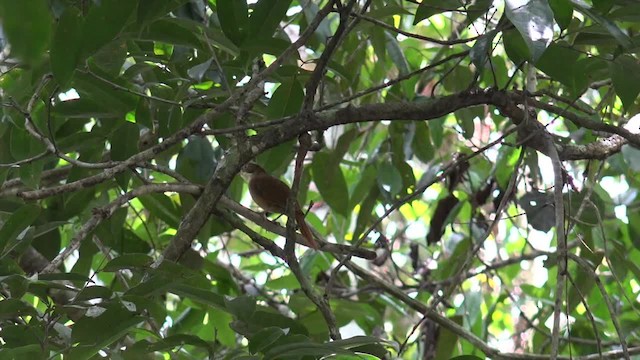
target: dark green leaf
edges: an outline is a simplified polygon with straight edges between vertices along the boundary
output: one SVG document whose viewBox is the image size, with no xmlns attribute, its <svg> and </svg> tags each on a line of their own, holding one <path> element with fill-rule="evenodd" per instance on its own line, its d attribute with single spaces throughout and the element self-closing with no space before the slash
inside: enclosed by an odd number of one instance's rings
<svg viewBox="0 0 640 360">
<path fill-rule="evenodd" d="M 346 182 L 339 165 L 339 159 L 335 159 L 330 153 L 322 152 L 318 152 L 314 157 L 312 165 L 313 178 L 322 197 L 333 210 L 347 218 L 349 211 L 349 196 Z"/>
<path fill-rule="evenodd" d="M 226 0 L 220 0 L 216 3 L 218 14 L 218 18 L 220 22 L 220 27 L 226 36 L 237 45 L 240 45 L 243 41 L 247 34 L 248 28 L 248 9 L 246 1 Z"/>
<path fill-rule="evenodd" d="M 283 83 L 276 89 L 271 98 L 267 109 L 268 119 L 278 119 L 282 117 L 294 114 L 300 111 L 304 98 L 304 91 L 300 83 L 296 79 L 292 79 Z"/>
<path fill-rule="evenodd" d="M 140 98 L 137 105 L 136 109 L 135 114 L 136 123 L 149 129 L 154 129 L 151 113 L 151 106 L 150 101 L 146 98 Z"/>
<path fill-rule="evenodd" d="M 3 301 L 0 301 L 0 320 L 12 319 L 16 317 L 23 316 L 37 316 L 37 312 L 35 308 L 28 304 L 18 299 L 3 299 Z"/>
<path fill-rule="evenodd" d="M 294 342 L 273 347 L 266 355 L 266 359 L 281 359 L 289 357 L 297 357 L 314 355 L 322 357 L 322 356 L 332 354 L 343 354 L 350 355 L 355 354 L 351 351 L 334 346 L 330 343 L 320 344 L 309 342 Z"/>
<path fill-rule="evenodd" d="M 427 163 L 433 158 L 434 154 L 434 148 L 432 142 L 431 143 L 430 129 L 425 122 L 415 122 L 415 132 L 412 141 L 412 149 L 417 158 L 422 162 Z"/>
<path fill-rule="evenodd" d="M 248 295 L 243 295 L 233 299 L 229 299 L 225 298 L 225 305 L 229 312 L 233 315 L 240 320 L 245 321 L 249 321 L 255 311 L 256 307 L 256 300 Z"/>
<path fill-rule="evenodd" d="M 369 223 L 372 217 L 372 213 L 375 205 L 376 205 L 378 196 L 380 195 L 379 188 L 376 183 L 371 189 L 368 195 L 361 204 L 359 212 L 356 221 L 356 226 L 353 235 L 353 241 L 357 241 L 361 236 L 365 230 Z"/>
<path fill-rule="evenodd" d="M 580 94 L 586 89 L 588 79 L 585 75 L 585 69 L 581 66 L 585 65 L 577 61 L 581 53 L 572 49 L 567 45 L 554 44 L 550 45 L 545 52 L 536 63 L 536 67 L 559 81 L 570 89 L 572 94 Z"/>
<path fill-rule="evenodd" d="M 156 193 L 137 197 L 152 215 L 157 217 L 173 228 L 177 229 L 180 222 L 180 213 L 175 204 L 169 197 L 164 194 Z"/>
<path fill-rule="evenodd" d="M 168 290 L 177 295 L 187 297 L 197 302 L 210 306 L 221 309 L 226 310 L 225 298 L 217 293 L 210 291 L 183 284 L 172 284 Z"/>
<path fill-rule="evenodd" d="M 432 16 L 433 15 L 442 13 L 448 11 L 454 10 L 458 8 L 462 5 L 459 0 L 423 0 L 420 4 L 416 12 L 414 22 L 413 24 L 415 25 L 421 21 Z"/>
<path fill-rule="evenodd" d="M 82 52 L 85 56 L 90 55 L 115 38 L 123 29 L 131 17 L 138 4 L 138 0 L 111 0 L 99 3 L 99 5 L 93 4 L 87 16 L 82 34 Z"/>
<path fill-rule="evenodd" d="M 248 39 L 252 42 L 258 42 L 265 38 L 271 38 L 279 24 L 284 18 L 292 0 L 260 0 L 256 5 L 248 21 Z"/>
<path fill-rule="evenodd" d="M 83 19 L 78 10 L 73 7 L 68 7 L 60 19 L 56 28 L 53 38 L 50 55 L 52 72 L 58 83 L 63 88 L 65 88 L 72 76 L 80 60 L 80 47 L 82 35 Z"/>
<path fill-rule="evenodd" d="M 640 65 L 636 59 L 628 55 L 623 55 L 618 57 L 612 62 L 610 64 L 610 68 L 613 84 L 617 94 L 620 98 L 626 109 L 629 109 L 634 103 L 640 91 Z"/>
<path fill-rule="evenodd" d="M 435 360 L 444 360 L 449 359 L 455 348 L 458 340 L 458 335 L 446 328 L 441 328 L 437 339 Z M 451 320 L 459 325 L 463 325 L 463 317 L 459 315 L 449 319 Z"/>
<path fill-rule="evenodd" d="M 274 147 L 259 155 L 257 158 L 258 163 L 261 164 L 266 171 L 272 174 L 279 174 L 283 172 L 294 157 L 294 148 L 295 140 L 285 142 Z"/>
<path fill-rule="evenodd" d="M 119 161 L 125 160 L 138 152 L 139 129 L 137 125 L 126 121 L 110 136 L 111 150 L 111 156 L 112 160 Z"/>
<path fill-rule="evenodd" d="M 5 36 L 11 46 L 11 54 L 26 61 L 28 63 L 38 63 L 49 45 L 51 34 L 51 17 L 48 8 L 48 2 L 44 0 L 14 1 L 15 0 L 0 0 L 0 16 L 2 23 L 2 29 Z"/>
<path fill-rule="evenodd" d="M 34 161 L 27 165 L 22 165 L 19 170 L 21 181 L 27 186 L 31 188 L 36 188 L 39 186 L 42 173 L 44 165 L 44 160 L 38 160 Z M 32 138 L 31 141 L 35 141 Z"/>
<path fill-rule="evenodd" d="M 397 168 L 390 162 L 384 162 L 378 166 L 378 173 L 377 180 L 380 187 L 389 193 L 393 197 L 399 193 L 402 189 L 403 185 L 403 180 L 401 175 Z"/>
<path fill-rule="evenodd" d="M 568 28 L 572 19 L 573 15 L 573 6 L 569 0 L 549 0 L 549 5 L 554 13 L 554 17 L 560 28 L 564 30 Z"/>
<path fill-rule="evenodd" d="M 628 35 L 623 30 L 619 28 L 617 24 L 610 20 L 600 15 L 591 9 L 590 9 L 588 4 L 587 4 L 581 0 L 571 0 L 572 4 L 576 7 L 576 9 L 589 17 L 605 28 L 615 39 L 622 47 L 627 48 L 632 45 L 631 41 Z"/>
<path fill-rule="evenodd" d="M 268 351 L 271 345 L 286 333 L 280 328 L 276 327 L 269 327 L 259 331 L 249 339 L 249 350 L 253 353 L 264 352 Z"/>
<path fill-rule="evenodd" d="M 145 254 L 124 254 L 108 262 L 103 269 L 103 271 L 111 272 L 116 271 L 123 269 L 145 268 L 153 263 L 153 259 Z"/>
<path fill-rule="evenodd" d="M 549 231 L 555 224 L 553 197 L 551 194 L 536 191 L 534 192 L 530 192 L 522 196 L 519 201 L 520 205 L 526 213 L 528 222 L 531 226 L 537 230 L 545 232 Z"/>
<path fill-rule="evenodd" d="M 109 113 L 113 112 L 123 117 L 127 113 L 135 109 L 137 104 L 137 99 L 132 95 L 122 91 L 114 89 L 110 83 L 114 83 L 126 87 L 126 84 L 120 79 L 110 78 L 108 74 L 99 74 L 102 78 L 107 80 L 107 82 L 98 79 L 88 74 L 77 72 L 73 78 L 72 85 L 80 95 L 81 99 L 85 98 L 95 104 L 100 104 L 98 108 L 109 109 Z M 100 70 L 95 69 L 96 72 Z"/>
<path fill-rule="evenodd" d="M 392 35 L 388 32 L 384 31 L 385 39 L 386 49 L 394 64 L 395 64 L 401 76 L 409 73 L 410 69 L 407 60 L 404 55 L 404 53 L 400 47 L 398 40 Z"/>
<path fill-rule="evenodd" d="M 186 3 L 190 0 L 139 0 L 137 11 L 137 19 L 138 23 L 143 24 L 147 23 L 156 19 L 172 11 L 185 3 Z"/>
<path fill-rule="evenodd" d="M 17 347 L 0 349 L 0 358 L 13 359 L 28 359 L 37 358 L 43 355 L 42 350 L 41 344 L 29 344 L 31 345 L 19 346 Z"/>
<path fill-rule="evenodd" d="M 217 156 L 211 144 L 205 137 L 197 136 L 193 136 L 189 138 L 189 142 L 179 154 L 176 163 L 176 170 L 188 179 L 197 183 L 204 184 L 209 180 L 216 166 L 217 160 Z"/>
<path fill-rule="evenodd" d="M 527 2 L 511 1 L 506 1 L 505 13 L 507 17 L 519 31 L 528 47 L 531 54 L 531 60 L 535 62 L 542 55 L 552 39 L 554 22 L 553 13 L 547 1 L 541 0 L 532 0 Z"/>
<path fill-rule="evenodd" d="M 109 288 L 101 286 L 87 286 L 78 293 L 74 299 L 76 301 L 85 301 L 95 299 L 110 299 L 114 293 Z"/>
<path fill-rule="evenodd" d="M 376 184 L 377 174 L 377 168 L 372 164 L 370 164 L 365 167 L 364 171 L 358 171 L 359 177 L 358 175 L 359 181 L 353 190 L 351 199 L 350 200 L 350 206 L 352 209 L 362 202 L 364 198 L 370 194 L 372 187 Z"/>
<path fill-rule="evenodd" d="M 123 336 L 135 326 L 145 319 L 137 315 L 120 304 L 113 304 L 102 313 L 96 317 L 84 316 L 75 322 L 72 333 L 72 341 L 80 344 L 71 350 L 70 355 L 70 359 L 87 359 L 94 355 L 103 347 L 109 345 Z"/>
<path fill-rule="evenodd" d="M 173 349 L 177 347 L 182 347 L 187 344 L 195 346 L 206 350 L 209 354 L 209 358 L 213 358 L 214 354 L 214 349 L 212 345 L 196 336 L 180 334 L 181 335 L 175 335 L 164 338 L 154 343 L 148 347 L 149 352 L 156 351 L 160 351 Z"/>
<path fill-rule="evenodd" d="M 628 145 L 623 145 L 621 152 L 622 152 L 625 161 L 629 166 L 630 169 L 636 172 L 640 172 L 640 150 L 634 147 L 627 144 Z"/>
<path fill-rule="evenodd" d="M 23 232 L 26 229 L 37 219 L 41 211 L 40 206 L 29 204 L 28 205 L 24 205 L 19 208 L 9 216 L 0 229 L 0 250 L 2 256 L 6 255 L 5 252 L 8 245 L 13 244 L 16 240 Z"/>
<path fill-rule="evenodd" d="M 204 49 L 203 43 L 197 35 L 198 33 L 194 27 L 187 24 L 179 19 L 162 19 L 149 24 L 142 32 L 137 35 L 138 39 L 146 40 L 157 41 L 169 44 L 186 46 L 197 49 Z"/>
<path fill-rule="evenodd" d="M 499 33 L 495 30 L 487 32 L 480 37 L 475 43 L 470 51 L 470 57 L 476 68 L 481 69 L 485 68 L 488 65 L 489 55 L 492 51 L 494 37 Z"/>
</svg>

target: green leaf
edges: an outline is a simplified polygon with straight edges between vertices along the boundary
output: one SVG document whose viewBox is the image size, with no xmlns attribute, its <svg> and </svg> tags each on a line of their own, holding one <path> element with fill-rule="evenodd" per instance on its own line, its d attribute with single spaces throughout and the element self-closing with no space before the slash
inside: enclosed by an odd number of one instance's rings
<svg viewBox="0 0 640 360">
<path fill-rule="evenodd" d="M 343 174 L 339 165 L 339 159 L 335 159 L 330 153 L 324 152 L 318 152 L 314 157 L 312 164 L 313 179 L 322 197 L 333 210 L 346 218 L 349 214 L 349 197 L 347 185 Z"/>
<path fill-rule="evenodd" d="M 38 358 L 43 355 L 42 350 L 41 344 L 31 344 L 29 345 L 19 346 L 17 347 L 0 349 L 0 358 L 7 359 L 29 359 Z"/>
<path fill-rule="evenodd" d="M 201 31 L 197 31 L 192 26 L 188 26 L 185 22 L 180 19 L 161 19 L 150 24 L 141 32 L 136 37 L 141 40 L 157 41 L 169 44 L 186 46 L 197 49 L 204 49 L 203 43 L 197 35 Z"/>
<path fill-rule="evenodd" d="M 109 138 L 111 145 L 111 156 L 112 160 L 119 161 L 125 160 L 138 152 L 139 129 L 137 125 L 126 121 L 115 130 Z"/>
<path fill-rule="evenodd" d="M 553 35 L 553 28 L 554 24 L 553 13 L 547 1 L 541 0 L 532 0 L 525 2 L 517 0 L 506 0 L 505 5 L 505 13 L 507 17 L 521 34 L 531 54 L 531 60 L 535 62 L 544 52 L 547 47 L 551 42 Z"/>
<path fill-rule="evenodd" d="M 44 165 L 44 160 L 38 160 L 26 165 L 22 165 L 19 170 L 20 177 L 23 183 L 27 186 L 32 188 L 36 188 L 39 186 Z M 31 141 L 35 141 L 32 138 Z"/>
<path fill-rule="evenodd" d="M 378 166 L 377 181 L 380 187 L 386 191 L 390 192 L 391 197 L 395 197 L 403 188 L 403 180 L 398 169 L 390 162 L 384 162 Z"/>
<path fill-rule="evenodd" d="M 137 11 L 137 20 L 139 24 L 144 24 L 154 20 L 170 12 L 188 2 L 190 0 L 139 0 Z"/>
<path fill-rule="evenodd" d="M 354 351 L 367 353 L 382 358 L 389 353 L 380 345 L 385 345 L 391 347 L 397 352 L 399 348 L 399 344 L 397 342 L 380 339 L 369 336 L 355 336 L 350 338 L 346 339 L 332 341 L 331 344 L 342 348 L 349 349 Z M 368 345 L 378 345 L 378 347 L 373 347 L 363 348 Z"/>
<path fill-rule="evenodd" d="M 561 30 L 567 29 L 572 19 L 573 15 L 573 6 L 569 0 L 549 0 L 549 5 L 554 13 L 554 17 Z"/>
<path fill-rule="evenodd" d="M 147 210 L 149 210 L 150 214 L 159 218 L 172 228 L 177 229 L 180 222 L 180 213 L 174 202 L 169 197 L 164 194 L 154 193 L 138 197 L 138 198 Z"/>
<path fill-rule="evenodd" d="M 415 132 L 412 141 L 412 148 L 415 155 L 418 159 L 424 163 L 427 163 L 433 159 L 435 152 L 430 136 L 430 129 L 425 122 L 415 122 Z"/>
<path fill-rule="evenodd" d="M 273 347 L 265 356 L 266 359 L 283 359 L 288 357 L 317 356 L 321 357 L 330 354 L 341 354 L 350 355 L 355 354 L 351 351 L 334 346 L 330 343 L 320 344 L 309 342 L 297 342 L 287 343 Z"/>
<path fill-rule="evenodd" d="M 11 47 L 11 55 L 22 59 L 28 63 L 35 63 L 39 61 L 48 47 L 51 35 L 51 17 L 48 7 L 48 1 L 44 0 L 14 1 L 16 0 L 0 0 L 0 18 L 2 22 L 2 29 Z"/>
<path fill-rule="evenodd" d="M 150 101 L 146 98 L 140 98 L 137 105 L 136 109 L 135 114 L 136 123 L 148 129 L 154 129 L 153 122 L 151 112 L 151 105 Z"/>
<path fill-rule="evenodd" d="M 366 196 L 370 194 L 373 185 L 375 187 L 378 172 L 376 166 L 373 164 L 368 164 L 364 169 L 364 171 L 358 171 L 358 178 L 360 179 L 353 190 L 352 195 L 350 201 L 350 206 L 352 209 L 362 202 Z"/>
<path fill-rule="evenodd" d="M 470 56 L 473 63 L 478 69 L 482 69 L 488 66 L 489 55 L 492 51 L 493 41 L 495 37 L 499 32 L 495 30 L 492 30 L 480 36 L 480 37 L 475 43 L 470 51 Z"/>
<path fill-rule="evenodd" d="M 88 286 L 84 288 L 75 296 L 74 301 L 84 301 L 96 299 L 104 299 L 109 300 L 113 295 L 113 291 L 107 287 L 101 286 Z"/>
<path fill-rule="evenodd" d="M 164 338 L 154 343 L 148 347 L 148 352 L 159 351 L 164 351 L 169 350 L 187 345 L 195 346 L 206 350 L 209 354 L 209 358 L 214 358 L 214 349 L 212 345 L 196 336 L 190 335 L 181 334 L 179 335 L 175 335 Z"/>
<path fill-rule="evenodd" d="M 66 88 L 66 86 L 70 80 L 80 60 L 80 46 L 82 35 L 83 19 L 79 11 L 74 7 L 68 7 L 60 18 L 53 37 L 52 45 L 50 55 L 52 72 L 58 83 L 62 88 Z"/>
<path fill-rule="evenodd" d="M 7 245 L 13 244 L 16 240 L 23 232 L 26 229 L 37 219 L 40 214 L 41 210 L 37 205 L 28 204 L 22 206 L 12 213 L 4 223 L 0 229 L 0 249 L 2 256 L 6 255 L 5 253 Z"/>
<path fill-rule="evenodd" d="M 464 66 L 456 66 L 450 73 L 443 81 L 444 88 L 451 92 L 459 92 L 468 89 L 474 79 L 474 73 L 468 67 Z"/>
<path fill-rule="evenodd" d="M 210 142 L 207 138 L 199 136 L 191 136 L 189 140 L 188 144 L 182 149 L 178 155 L 176 162 L 176 171 L 190 180 L 197 183 L 204 184 L 209 180 L 212 175 L 217 163 L 217 156 Z"/>
<path fill-rule="evenodd" d="M 385 40 L 386 49 L 393 62 L 398 69 L 400 75 L 404 75 L 409 73 L 410 71 L 409 65 L 403 51 L 400 47 L 398 40 L 391 34 L 386 31 L 384 33 L 386 42 Z"/>
<path fill-rule="evenodd" d="M 248 28 L 248 9 L 246 1 L 228 0 L 218 0 L 216 5 L 217 9 L 218 18 L 220 22 L 220 26 L 225 35 L 236 45 L 240 45 L 243 41 L 247 34 Z"/>
<path fill-rule="evenodd" d="M 137 254 L 124 254 L 108 262 L 103 269 L 103 271 L 110 272 L 117 271 L 123 269 L 146 268 L 153 263 L 153 259 L 149 256 L 145 254 Z"/>
<path fill-rule="evenodd" d="M 267 109 L 267 114 L 269 119 L 278 119 L 290 115 L 295 114 L 300 111 L 304 98 L 304 91 L 300 82 L 295 79 L 283 82 L 275 91 L 269 101 Z"/>
<path fill-rule="evenodd" d="M 628 165 L 631 170 L 635 172 L 640 172 L 640 150 L 632 146 L 627 144 L 623 145 L 621 150 L 623 157 L 625 161 Z"/>
<path fill-rule="evenodd" d="M 432 16 L 433 15 L 442 13 L 447 11 L 451 11 L 463 6 L 459 0 L 423 0 L 420 4 L 416 12 L 414 21 L 413 25 L 415 25 L 421 21 Z"/>
<path fill-rule="evenodd" d="M 289 329 L 289 334 L 307 336 L 309 332 L 300 322 L 278 313 L 261 310 L 257 310 L 251 319 L 251 324 L 260 329 L 273 326 L 285 329 Z"/>
<path fill-rule="evenodd" d="M 95 102 L 87 98 L 83 98 L 79 99 L 76 99 L 59 102 L 52 107 L 52 114 L 72 118 L 114 118 L 122 116 L 122 112 L 117 111 L 117 110 L 100 103 Z"/>
<path fill-rule="evenodd" d="M 553 196 L 549 193 L 537 191 L 531 191 L 522 196 L 519 200 L 520 205 L 526 213 L 528 222 L 533 228 L 540 231 L 547 232 L 555 225 L 555 219 L 553 209 L 554 206 L 553 201 Z"/>
<path fill-rule="evenodd" d="M 137 316 L 135 312 L 130 311 L 121 304 L 113 304 L 101 314 L 96 317 L 83 316 L 75 323 L 72 332 L 72 341 L 79 344 L 70 350 L 69 359 L 88 359 L 92 357 L 102 348 L 121 338 L 140 322 L 144 321 L 143 317 Z"/>
<path fill-rule="evenodd" d="M 584 1 L 580 0 L 571 0 L 572 4 L 575 5 L 576 9 L 589 17 L 605 28 L 615 39 L 622 47 L 627 48 L 631 47 L 632 45 L 631 39 L 629 37 L 626 32 L 619 28 L 617 24 L 593 11 Z"/>
<path fill-rule="evenodd" d="M 191 286 L 183 284 L 175 283 L 169 287 L 169 291 L 177 295 L 187 297 L 197 302 L 199 302 L 208 306 L 212 306 L 219 309 L 226 310 L 225 298 L 221 295 L 214 292 Z"/>
<path fill-rule="evenodd" d="M 444 360 L 449 359 L 455 348 L 458 340 L 458 335 L 457 335 L 445 327 L 441 328 L 437 339 L 435 360 Z M 463 319 L 460 315 L 449 318 L 453 321 L 459 325 L 463 325 Z"/>
<path fill-rule="evenodd" d="M 255 6 L 248 22 L 248 31 L 247 35 L 250 42 L 259 42 L 266 38 L 271 38 L 280 23 L 284 18 L 292 0 L 260 0 Z"/>
<path fill-rule="evenodd" d="M 130 94 L 119 90 L 114 89 L 110 82 L 127 88 L 127 84 L 121 79 L 112 78 L 107 74 L 99 74 L 102 78 L 107 80 L 107 82 L 98 79 L 87 73 L 77 72 L 73 78 L 72 85 L 80 95 L 81 99 L 85 98 L 95 104 L 100 104 L 98 108 L 109 109 L 109 113 L 115 113 L 122 117 L 127 113 L 135 109 L 137 104 L 137 98 Z M 98 73 L 98 69 L 93 70 Z"/>
<path fill-rule="evenodd" d="M 262 165 L 265 170 L 271 174 L 282 173 L 290 163 L 294 156 L 294 152 L 292 150 L 295 145 L 295 140 L 291 140 L 278 145 L 264 152 L 257 157 L 257 162 Z"/>
<path fill-rule="evenodd" d="M 578 62 L 581 53 L 573 49 L 567 44 L 557 44 L 555 43 L 550 45 L 536 63 L 536 67 L 548 75 L 557 80 L 569 88 L 572 94 L 581 94 L 586 88 L 588 79 L 585 75 L 584 63 Z"/>
<path fill-rule="evenodd" d="M 252 353 L 264 352 L 268 351 L 271 345 L 286 334 L 281 328 L 277 327 L 268 327 L 257 332 L 257 333 L 250 337 L 249 342 L 249 351 Z"/>
<path fill-rule="evenodd" d="M 356 220 L 356 226 L 353 235 L 352 240 L 357 241 L 363 233 L 365 229 L 372 217 L 372 213 L 375 205 L 376 205 L 379 194 L 380 196 L 379 188 L 376 184 L 371 187 L 371 189 L 369 193 L 362 203 Z"/>
<path fill-rule="evenodd" d="M 14 126 L 11 131 L 10 136 L 10 151 L 13 158 L 19 160 L 31 157 L 40 153 L 46 149 L 39 141 L 29 135 L 27 131 L 17 126 Z"/>
<path fill-rule="evenodd" d="M 315 34 L 319 39 L 320 43 L 326 43 L 329 38 L 334 35 L 331 29 L 329 18 L 324 18 L 321 22 L 317 29 L 315 30 Z M 301 0 L 300 3 L 303 8 L 304 17 L 307 22 L 311 22 L 317 15 L 320 9 L 318 5 L 312 0 Z M 366 15 L 373 16 L 371 10 Z"/>
<path fill-rule="evenodd" d="M 640 92 L 640 65 L 635 58 L 629 55 L 623 55 L 616 58 L 609 66 L 614 87 L 624 106 L 627 110 L 631 108 Z"/>
<path fill-rule="evenodd" d="M 103 1 L 99 3 L 101 5 L 94 4 L 89 11 L 85 21 L 85 25 L 82 34 L 82 52 L 84 56 L 90 55 L 115 38 L 123 29 L 131 17 L 138 4 L 138 0 L 111 0 L 109 1 Z"/>
<path fill-rule="evenodd" d="M 571 286 L 568 292 L 568 301 L 566 309 L 571 314 L 579 303 L 580 304 L 585 296 L 588 304 L 588 297 L 595 285 L 595 275 L 599 265 L 601 264 L 605 254 L 605 251 L 599 248 L 594 251 L 583 245 L 581 247 L 581 256 L 590 266 L 589 270 L 575 263 L 571 263 L 569 269 L 575 286 Z M 624 260 L 620 259 L 617 263 L 621 265 L 624 264 Z M 591 232 L 598 232 L 601 230 L 593 228 L 595 229 Z"/>
<path fill-rule="evenodd" d="M 243 295 L 232 299 L 224 298 L 225 305 L 231 314 L 235 316 L 240 320 L 245 321 L 249 321 L 256 309 L 256 300 L 252 297 L 247 295 Z"/>
<path fill-rule="evenodd" d="M 35 308 L 28 304 L 18 299 L 3 299 L 3 301 L 0 301 L 0 320 L 14 319 L 15 317 L 32 315 L 33 316 L 37 316 L 38 314 Z"/>
</svg>

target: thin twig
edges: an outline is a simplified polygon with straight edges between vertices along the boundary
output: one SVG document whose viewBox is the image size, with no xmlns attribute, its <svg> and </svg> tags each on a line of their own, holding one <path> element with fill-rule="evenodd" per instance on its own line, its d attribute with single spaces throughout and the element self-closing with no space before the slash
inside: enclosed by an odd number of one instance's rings
<svg viewBox="0 0 640 360">
<path fill-rule="evenodd" d="M 297 201 L 297 195 L 302 174 L 302 167 L 304 159 L 308 150 L 311 145 L 311 138 L 309 134 L 305 133 L 300 136 L 299 147 L 295 164 L 294 178 L 291 187 L 291 191 L 287 200 L 286 211 L 288 218 L 286 227 L 287 233 L 284 251 L 286 260 L 290 269 L 298 280 L 304 293 L 317 307 L 324 318 L 328 328 L 330 336 L 333 340 L 337 340 L 341 339 L 335 316 L 331 310 L 327 297 L 320 296 L 314 289 L 309 279 L 305 276 L 295 255 L 296 231 L 296 218 L 295 214 Z"/>
<path fill-rule="evenodd" d="M 195 185 L 173 184 L 153 184 L 141 186 L 120 196 L 105 206 L 97 209 L 93 209 L 93 216 L 78 230 L 65 249 L 56 256 L 40 273 L 46 274 L 54 272 L 61 265 L 64 260 L 80 247 L 82 241 L 103 221 L 109 218 L 123 205 L 132 199 L 147 194 L 157 192 L 194 192 L 196 193 L 200 191 L 199 187 Z"/>
</svg>

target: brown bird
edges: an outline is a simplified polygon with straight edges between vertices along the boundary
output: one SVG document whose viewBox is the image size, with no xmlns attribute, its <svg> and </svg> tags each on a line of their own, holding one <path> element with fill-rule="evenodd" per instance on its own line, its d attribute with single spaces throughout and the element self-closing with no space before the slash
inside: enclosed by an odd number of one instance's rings
<svg viewBox="0 0 640 360">
<path fill-rule="evenodd" d="M 291 192 L 290 187 L 282 181 L 277 178 L 270 175 L 260 166 L 253 163 L 249 163 L 243 167 L 243 171 L 251 175 L 249 182 L 249 190 L 252 198 L 261 208 L 267 212 L 283 214 L 286 212 L 286 204 Z M 302 234 L 307 241 L 309 246 L 315 249 L 319 248 L 318 244 L 314 239 L 311 230 L 305 220 L 305 216 L 297 200 L 295 206 L 295 219 Z"/>
</svg>

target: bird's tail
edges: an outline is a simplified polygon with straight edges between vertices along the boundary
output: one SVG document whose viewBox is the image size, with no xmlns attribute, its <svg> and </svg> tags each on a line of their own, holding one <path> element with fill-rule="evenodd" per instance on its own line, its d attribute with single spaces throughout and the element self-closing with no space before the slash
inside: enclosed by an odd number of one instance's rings
<svg viewBox="0 0 640 360">
<path fill-rule="evenodd" d="M 300 210 L 297 210 L 295 215 L 298 226 L 304 238 L 307 240 L 308 246 L 314 249 L 319 249 L 318 243 L 316 242 L 314 238 L 311 230 L 305 219 L 304 213 Z"/>
</svg>

